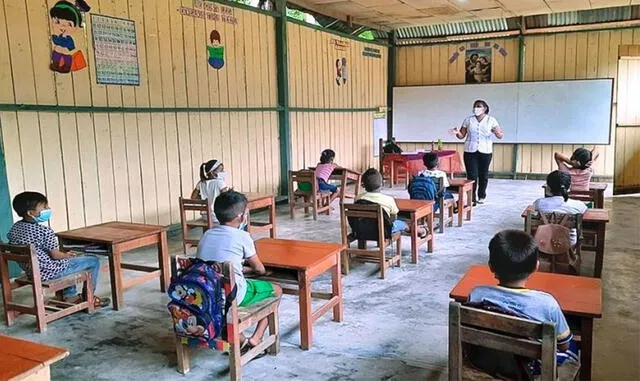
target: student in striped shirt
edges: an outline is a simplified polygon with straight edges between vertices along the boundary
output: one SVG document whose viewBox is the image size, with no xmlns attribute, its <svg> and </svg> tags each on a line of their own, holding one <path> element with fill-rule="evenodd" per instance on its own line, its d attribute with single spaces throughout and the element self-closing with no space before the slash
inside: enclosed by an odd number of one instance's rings
<svg viewBox="0 0 640 381">
<path fill-rule="evenodd" d="M 320 161 L 315 170 L 315 175 L 318 181 L 318 186 L 320 191 L 330 191 L 335 194 L 338 190 L 338 186 L 328 183 L 329 179 L 335 168 L 340 167 L 334 163 L 335 156 L 335 152 L 330 149 L 325 149 L 321 154 Z"/>
</svg>

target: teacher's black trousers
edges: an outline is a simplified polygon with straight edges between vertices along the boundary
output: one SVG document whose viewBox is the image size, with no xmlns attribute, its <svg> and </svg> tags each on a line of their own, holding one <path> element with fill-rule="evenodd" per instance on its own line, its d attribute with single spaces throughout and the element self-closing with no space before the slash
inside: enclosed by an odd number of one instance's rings
<svg viewBox="0 0 640 381">
<path fill-rule="evenodd" d="M 474 202 L 476 199 L 476 191 L 477 193 L 477 198 L 486 198 L 486 191 L 488 183 L 488 177 L 489 169 L 492 158 L 492 154 L 485 154 L 478 151 L 472 153 L 468 152 L 464 152 L 464 161 L 467 179 L 475 181 L 473 192 Z"/>
</svg>

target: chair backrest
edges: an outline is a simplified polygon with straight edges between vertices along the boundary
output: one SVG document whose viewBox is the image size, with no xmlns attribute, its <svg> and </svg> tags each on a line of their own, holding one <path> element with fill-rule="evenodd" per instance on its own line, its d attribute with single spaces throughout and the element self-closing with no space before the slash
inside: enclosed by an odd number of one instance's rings
<svg viewBox="0 0 640 381">
<path fill-rule="evenodd" d="M 0 243 L 0 267 L 2 279 L 9 279 L 8 266 L 8 261 L 13 261 L 27 266 L 24 266 L 31 270 L 26 272 L 28 277 L 38 283 L 40 282 L 40 275 L 37 254 L 33 246 L 34 245 L 15 245 Z"/>
<path fill-rule="evenodd" d="M 531 211 L 526 215 L 525 226 L 525 231 L 534 236 L 539 226 L 551 224 L 556 225 L 560 225 L 568 229 L 576 229 L 578 240 L 578 246 L 582 239 L 582 233 L 583 215 L 579 213 L 577 214 L 570 214 L 554 212 L 548 213 L 544 213 L 536 211 Z"/>
<path fill-rule="evenodd" d="M 531 359 L 540 359 L 542 363 L 542 369 L 541 380 L 556 381 L 556 344 L 555 325 L 551 323 L 542 323 L 461 305 L 456 302 L 451 302 L 449 308 L 449 380 L 462 380 L 463 364 L 463 343 L 504 352 Z"/>
<path fill-rule="evenodd" d="M 211 228 L 214 226 L 212 213 L 212 204 L 210 200 L 206 199 L 205 200 L 191 199 L 180 197 L 179 201 L 183 230 L 186 229 L 187 218 L 186 213 L 187 211 L 200 212 L 205 219 L 209 228 Z"/>
<path fill-rule="evenodd" d="M 289 186 L 290 192 L 297 191 L 315 195 L 318 189 L 318 185 L 317 180 L 315 174 L 315 170 L 304 169 L 297 171 L 289 171 Z M 294 188 L 294 184 L 297 184 L 297 188 L 298 189 Z"/>
<path fill-rule="evenodd" d="M 347 224 L 351 229 L 353 237 L 360 240 L 376 241 L 380 243 L 384 242 L 384 239 L 391 237 L 391 223 L 390 218 L 380 205 L 366 200 L 359 200 L 352 204 L 347 204 L 341 203 L 341 221 L 343 237 L 343 243 L 348 245 L 348 233 Z"/>
</svg>

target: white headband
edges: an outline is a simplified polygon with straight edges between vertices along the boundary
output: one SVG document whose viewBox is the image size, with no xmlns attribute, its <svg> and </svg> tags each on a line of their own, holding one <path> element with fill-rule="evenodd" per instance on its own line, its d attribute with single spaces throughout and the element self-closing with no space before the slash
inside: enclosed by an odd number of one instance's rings
<svg viewBox="0 0 640 381">
<path fill-rule="evenodd" d="M 222 163 L 220 162 L 222 161 L 219 161 L 215 163 L 212 167 L 207 173 L 210 173 L 217 169 Z"/>
</svg>

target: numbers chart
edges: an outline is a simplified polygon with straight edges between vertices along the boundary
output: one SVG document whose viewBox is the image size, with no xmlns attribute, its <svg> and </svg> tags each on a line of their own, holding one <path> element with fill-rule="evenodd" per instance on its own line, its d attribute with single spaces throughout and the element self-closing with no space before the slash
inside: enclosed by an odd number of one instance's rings
<svg viewBox="0 0 640 381">
<path fill-rule="evenodd" d="M 135 21 L 92 14 L 91 19 L 97 83 L 102 84 L 135 85 L 140 85 L 140 74 L 138 60 Z"/>
</svg>

